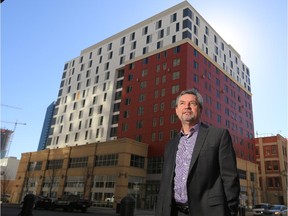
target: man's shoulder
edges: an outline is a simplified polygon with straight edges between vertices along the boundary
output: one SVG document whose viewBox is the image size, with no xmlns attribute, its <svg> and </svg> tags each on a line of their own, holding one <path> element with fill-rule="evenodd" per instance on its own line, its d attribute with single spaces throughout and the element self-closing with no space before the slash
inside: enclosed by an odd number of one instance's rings
<svg viewBox="0 0 288 216">
<path fill-rule="evenodd" d="M 221 133 L 219 132 L 223 133 L 224 131 L 228 131 L 228 129 L 219 127 L 211 126 L 213 125 L 208 125 L 204 123 L 201 123 L 200 128 L 203 128 L 201 129 L 207 130 L 211 132 L 217 132 Z"/>
</svg>

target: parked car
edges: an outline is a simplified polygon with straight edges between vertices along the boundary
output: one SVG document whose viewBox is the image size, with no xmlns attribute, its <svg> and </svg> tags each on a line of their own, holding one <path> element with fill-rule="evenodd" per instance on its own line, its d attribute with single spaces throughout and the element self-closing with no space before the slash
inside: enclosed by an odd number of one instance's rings
<svg viewBox="0 0 288 216">
<path fill-rule="evenodd" d="M 51 207 L 52 201 L 50 198 L 43 196 L 36 196 L 35 200 L 34 209 L 38 208 L 49 209 Z"/>
<path fill-rule="evenodd" d="M 88 207 L 89 208 L 92 204 L 91 201 L 82 199 L 79 196 L 75 195 L 65 195 L 67 196 L 63 196 L 61 199 L 57 200 L 54 201 L 51 206 L 51 209 L 54 210 L 58 208 L 65 210 L 63 211 L 67 211 L 71 212 L 74 210 L 81 210 L 81 212 L 86 212 Z"/>
<path fill-rule="evenodd" d="M 113 203 L 114 201 L 114 195 L 111 197 L 109 197 L 105 199 L 105 202 L 109 203 Z"/>
<path fill-rule="evenodd" d="M 35 195 L 35 198 L 33 208 L 35 209 L 37 208 L 48 209 L 50 208 L 52 203 L 52 199 L 48 198 L 49 197 Z M 23 207 L 24 201 L 22 201 L 20 205 L 21 209 Z"/>
<path fill-rule="evenodd" d="M 268 215 L 273 216 L 271 215 L 283 216 L 281 215 L 285 216 L 286 212 L 285 214 L 285 209 L 287 213 L 287 207 L 284 205 L 272 205 L 269 209 L 265 209 L 263 212 L 263 215 Z"/>
<path fill-rule="evenodd" d="M 9 203 L 10 195 L 8 194 L 1 194 L 1 203 Z"/>
<path fill-rule="evenodd" d="M 269 209 L 271 206 L 271 204 L 267 203 L 261 203 L 254 205 L 253 210 L 253 216 L 256 216 L 263 215 L 263 211 L 266 209 Z"/>
<path fill-rule="evenodd" d="M 288 216 L 288 208 L 287 208 L 281 212 L 281 216 Z"/>
</svg>

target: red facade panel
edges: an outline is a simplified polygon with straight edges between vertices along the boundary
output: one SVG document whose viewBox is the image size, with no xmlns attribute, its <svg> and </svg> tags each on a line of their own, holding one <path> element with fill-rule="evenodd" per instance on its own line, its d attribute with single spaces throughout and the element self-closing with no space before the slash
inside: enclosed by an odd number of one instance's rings
<svg viewBox="0 0 288 216">
<path fill-rule="evenodd" d="M 174 101 L 179 93 L 183 90 L 191 88 L 197 88 L 204 98 L 204 109 L 202 115 L 202 121 L 211 125 L 228 128 L 232 136 L 237 156 L 246 160 L 255 161 L 255 150 L 251 135 L 254 134 L 252 108 L 252 101 L 250 96 L 223 72 L 189 43 L 186 43 L 179 46 L 163 51 L 151 56 L 137 61 L 125 67 L 122 98 L 119 121 L 118 138 L 126 137 L 138 140 L 149 144 L 149 156 L 159 156 L 163 155 L 164 145 L 173 137 L 173 133 L 179 132 L 180 128 L 180 124 L 175 114 Z"/>
</svg>

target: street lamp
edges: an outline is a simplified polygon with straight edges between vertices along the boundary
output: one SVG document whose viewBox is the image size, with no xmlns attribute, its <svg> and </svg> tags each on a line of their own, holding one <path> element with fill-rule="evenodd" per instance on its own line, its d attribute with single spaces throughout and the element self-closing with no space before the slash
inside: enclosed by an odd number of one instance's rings
<svg viewBox="0 0 288 216">
<path fill-rule="evenodd" d="M 135 182 L 135 184 L 133 188 L 133 189 L 135 192 L 135 214 L 136 216 L 137 206 L 137 197 L 139 189 L 139 182 Z"/>
</svg>

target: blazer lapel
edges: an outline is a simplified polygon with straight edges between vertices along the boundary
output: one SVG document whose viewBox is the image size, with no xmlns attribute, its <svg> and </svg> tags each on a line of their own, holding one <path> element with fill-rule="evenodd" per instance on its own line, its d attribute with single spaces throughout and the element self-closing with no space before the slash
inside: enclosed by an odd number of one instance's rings
<svg viewBox="0 0 288 216">
<path fill-rule="evenodd" d="M 192 156 L 191 162 L 190 163 L 189 172 L 190 172 L 195 163 L 195 162 L 199 155 L 201 149 L 205 141 L 207 135 L 208 129 L 209 128 L 205 125 L 201 123 L 198 134 L 193 151 Z"/>
</svg>

